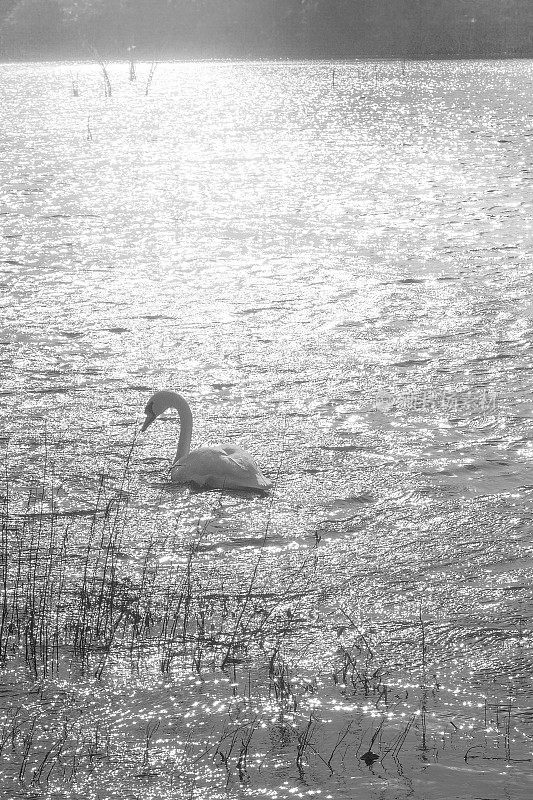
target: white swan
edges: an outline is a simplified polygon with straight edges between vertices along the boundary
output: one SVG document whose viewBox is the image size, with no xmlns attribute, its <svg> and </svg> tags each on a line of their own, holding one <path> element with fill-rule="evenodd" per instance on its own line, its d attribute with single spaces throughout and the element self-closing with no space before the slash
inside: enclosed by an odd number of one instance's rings
<svg viewBox="0 0 533 800">
<path fill-rule="evenodd" d="M 178 393 L 171 391 L 159 391 L 152 396 L 145 407 L 146 418 L 142 428 L 142 433 L 154 422 L 157 417 L 169 408 L 174 408 L 178 411 L 180 419 L 180 433 L 176 455 L 171 471 L 171 478 L 173 482 L 180 484 L 192 483 L 198 486 L 213 489 L 237 489 L 266 491 L 273 485 L 263 474 L 247 452 L 230 444 L 202 447 L 190 452 L 190 446 L 192 435 L 192 412 L 186 400 Z"/>
</svg>

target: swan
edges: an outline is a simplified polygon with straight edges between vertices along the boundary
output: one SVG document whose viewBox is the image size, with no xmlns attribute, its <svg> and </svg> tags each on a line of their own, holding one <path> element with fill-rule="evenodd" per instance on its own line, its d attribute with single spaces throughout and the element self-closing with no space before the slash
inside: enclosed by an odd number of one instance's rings
<svg viewBox="0 0 533 800">
<path fill-rule="evenodd" d="M 171 479 L 173 483 L 184 484 L 191 483 L 197 486 L 212 489 L 239 489 L 264 492 L 271 488 L 272 484 L 263 474 L 249 454 L 243 450 L 231 444 L 224 444 L 213 446 L 204 446 L 190 452 L 193 422 L 191 409 L 185 398 L 176 392 L 163 390 L 155 393 L 148 402 L 145 408 L 146 418 L 141 430 L 143 432 L 163 413 L 169 408 L 177 409 L 180 420 L 180 433 L 176 455 L 171 470 Z"/>
</svg>

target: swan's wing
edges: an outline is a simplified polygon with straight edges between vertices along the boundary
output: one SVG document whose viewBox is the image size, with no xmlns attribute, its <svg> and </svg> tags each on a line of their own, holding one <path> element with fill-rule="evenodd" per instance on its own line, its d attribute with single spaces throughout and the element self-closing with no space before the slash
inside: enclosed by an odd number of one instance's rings
<svg viewBox="0 0 533 800">
<path fill-rule="evenodd" d="M 200 486 L 223 489 L 248 489 L 265 490 L 271 487 L 271 483 L 262 473 L 250 455 L 243 450 L 232 445 L 220 445 L 212 447 L 201 447 L 176 463 L 172 469 L 172 480 L 179 483 L 194 483 Z"/>
</svg>

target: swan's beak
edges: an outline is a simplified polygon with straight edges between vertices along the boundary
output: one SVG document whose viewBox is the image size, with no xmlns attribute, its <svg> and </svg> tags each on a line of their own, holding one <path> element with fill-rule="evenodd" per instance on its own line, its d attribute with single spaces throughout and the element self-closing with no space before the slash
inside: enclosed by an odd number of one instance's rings
<svg viewBox="0 0 533 800">
<path fill-rule="evenodd" d="M 156 416 L 152 411 L 148 411 L 143 425 L 141 429 L 141 432 L 145 432 L 150 425 L 155 421 L 156 417 Z"/>
</svg>

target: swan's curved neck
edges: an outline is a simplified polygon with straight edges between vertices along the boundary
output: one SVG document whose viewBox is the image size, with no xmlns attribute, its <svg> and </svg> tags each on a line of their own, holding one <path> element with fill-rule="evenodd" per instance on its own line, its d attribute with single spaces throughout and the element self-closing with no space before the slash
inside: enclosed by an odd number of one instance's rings
<svg viewBox="0 0 533 800">
<path fill-rule="evenodd" d="M 174 462 L 175 463 L 189 454 L 192 436 L 192 431 L 193 423 L 191 410 L 186 400 L 179 394 L 172 392 L 172 401 L 171 405 L 177 410 L 180 418 L 180 432 L 178 444 Z"/>
</svg>

